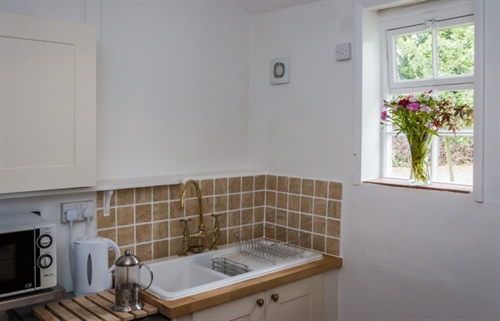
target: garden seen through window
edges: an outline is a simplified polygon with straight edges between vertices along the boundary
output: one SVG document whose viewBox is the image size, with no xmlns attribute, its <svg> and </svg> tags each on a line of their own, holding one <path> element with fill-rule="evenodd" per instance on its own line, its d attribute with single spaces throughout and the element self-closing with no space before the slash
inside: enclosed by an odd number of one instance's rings
<svg viewBox="0 0 500 321">
<path fill-rule="evenodd" d="M 422 24 L 383 30 L 386 37 L 387 51 L 388 83 L 385 97 L 387 101 L 400 99 L 411 94 L 417 95 L 429 91 L 437 98 L 451 98 L 457 106 L 465 105 L 474 106 L 474 30 L 472 14 L 455 18 L 438 20 L 431 17 L 422 20 Z M 455 125 L 460 129 L 455 132 L 444 126 L 438 130 L 438 136 L 434 136 L 430 153 L 431 181 L 438 182 L 472 185 L 473 173 L 473 153 L 474 139 L 472 122 L 458 121 Z M 411 159 L 408 144 L 403 133 L 398 133 L 398 128 L 389 124 L 384 129 L 382 160 L 384 177 L 388 177 L 408 179 L 410 175 L 410 165 Z"/>
</svg>

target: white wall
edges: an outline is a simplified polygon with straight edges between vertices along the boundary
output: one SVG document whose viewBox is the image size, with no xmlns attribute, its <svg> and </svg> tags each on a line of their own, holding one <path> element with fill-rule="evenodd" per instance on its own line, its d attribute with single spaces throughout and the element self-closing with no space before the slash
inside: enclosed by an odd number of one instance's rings
<svg viewBox="0 0 500 321">
<path fill-rule="evenodd" d="M 366 184 L 352 186 L 354 160 L 352 156 L 354 103 L 358 79 L 353 78 L 354 60 L 340 62 L 334 61 L 334 47 L 336 43 L 353 42 L 354 12 L 353 1 L 325 1 L 260 15 L 255 18 L 250 119 L 251 154 L 252 163 L 278 174 L 335 180 L 344 182 L 341 253 L 346 261 L 339 274 L 339 320 L 442 320 L 499 320 L 500 257 L 499 164 L 498 100 L 499 78 L 499 51 L 498 2 L 487 2 L 486 31 L 486 43 L 485 166 L 484 204 L 474 202 L 472 195 L 408 189 Z M 289 85 L 269 86 L 268 66 L 270 58 L 290 55 L 291 80 Z"/>
</svg>

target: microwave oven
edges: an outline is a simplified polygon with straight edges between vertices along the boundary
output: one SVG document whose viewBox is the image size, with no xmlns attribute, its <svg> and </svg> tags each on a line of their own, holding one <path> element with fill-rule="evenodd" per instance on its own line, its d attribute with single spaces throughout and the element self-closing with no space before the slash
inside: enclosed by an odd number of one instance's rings
<svg viewBox="0 0 500 321">
<path fill-rule="evenodd" d="M 20 214 L 16 215 L 8 215 L 0 216 L 0 298 L 18 294 L 36 291 L 42 289 L 53 287 L 57 285 L 56 265 L 56 228 L 54 223 L 46 220 L 35 214 Z"/>
</svg>

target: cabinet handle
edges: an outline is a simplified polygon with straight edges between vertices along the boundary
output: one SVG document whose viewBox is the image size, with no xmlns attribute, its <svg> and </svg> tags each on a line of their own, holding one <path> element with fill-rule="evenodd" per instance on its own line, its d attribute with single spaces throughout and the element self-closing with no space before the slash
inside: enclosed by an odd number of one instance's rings
<svg viewBox="0 0 500 321">
<path fill-rule="evenodd" d="M 275 302 L 279 300 L 279 295 L 276 293 L 271 295 L 271 299 Z"/>
<path fill-rule="evenodd" d="M 264 304 L 264 300 L 262 299 L 258 299 L 256 302 L 259 307 L 262 307 Z"/>
</svg>

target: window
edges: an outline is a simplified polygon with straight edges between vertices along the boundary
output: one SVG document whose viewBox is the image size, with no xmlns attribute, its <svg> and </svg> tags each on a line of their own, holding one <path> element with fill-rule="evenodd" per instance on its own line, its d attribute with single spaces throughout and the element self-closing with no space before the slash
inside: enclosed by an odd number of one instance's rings
<svg viewBox="0 0 500 321">
<path fill-rule="evenodd" d="M 391 17 L 381 23 L 382 65 L 383 84 L 382 95 L 386 101 L 402 95 L 413 94 L 430 91 L 441 97 L 452 96 L 458 105 L 465 104 L 474 105 L 474 25 L 473 6 L 467 5 L 443 9 L 442 5 L 435 4 L 425 6 L 419 5 L 417 9 L 388 13 L 385 18 Z M 474 127 L 461 125 L 461 130 L 454 135 L 452 131 L 440 130 L 439 135 L 433 139 L 430 160 L 432 181 L 451 184 L 473 185 Z M 390 126 L 386 126 L 381 139 L 381 169 L 383 177 L 408 179 L 410 173 L 409 164 L 409 153 L 405 137 Z"/>
</svg>

